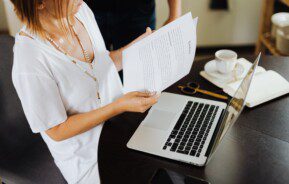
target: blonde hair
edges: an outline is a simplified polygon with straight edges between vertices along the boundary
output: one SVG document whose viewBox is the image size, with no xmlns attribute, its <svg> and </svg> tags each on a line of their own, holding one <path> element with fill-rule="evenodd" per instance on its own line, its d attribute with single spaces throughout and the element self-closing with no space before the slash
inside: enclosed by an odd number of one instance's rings
<svg viewBox="0 0 289 184">
<path fill-rule="evenodd" d="M 39 11 L 38 7 L 42 4 L 43 0 L 11 0 L 14 6 L 14 10 L 19 18 L 27 27 L 32 33 L 43 38 L 46 36 L 45 31 L 40 21 Z M 68 13 L 69 15 L 69 4 L 70 0 L 49 0 L 54 2 L 54 9 L 55 11 L 53 12 L 57 20 L 59 20 L 60 29 L 68 36 L 71 35 L 71 29 L 69 25 L 68 27 L 69 23 L 70 25 Z M 67 10 L 65 15 L 65 19 L 60 18 L 64 16 L 64 8 Z"/>
</svg>

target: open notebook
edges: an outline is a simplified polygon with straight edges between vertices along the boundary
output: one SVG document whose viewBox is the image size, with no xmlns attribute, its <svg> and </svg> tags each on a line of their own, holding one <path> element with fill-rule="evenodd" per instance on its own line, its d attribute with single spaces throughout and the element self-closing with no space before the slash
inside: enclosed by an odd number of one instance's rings
<svg viewBox="0 0 289 184">
<path fill-rule="evenodd" d="M 250 87 L 246 101 L 246 105 L 249 107 L 253 107 L 266 102 L 283 95 L 289 93 L 289 85 L 288 81 L 281 76 L 281 75 L 274 71 L 270 70 L 266 71 L 263 67 L 258 66 L 255 72 L 255 75 L 252 81 L 251 87 Z M 231 96 L 233 96 L 240 84 L 242 79 L 242 75 L 240 78 L 233 80 L 219 80 L 209 75 L 204 71 L 200 71 L 200 75 L 215 85 L 223 89 L 223 91 Z M 246 74 L 252 64 L 249 61 L 243 58 L 238 59 L 238 63 L 244 67 L 245 71 Z"/>
</svg>

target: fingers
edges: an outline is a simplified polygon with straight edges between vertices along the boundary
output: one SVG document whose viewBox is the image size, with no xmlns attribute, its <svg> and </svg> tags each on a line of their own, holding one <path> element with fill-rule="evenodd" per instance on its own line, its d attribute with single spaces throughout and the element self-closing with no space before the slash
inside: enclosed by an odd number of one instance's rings
<svg viewBox="0 0 289 184">
<path fill-rule="evenodd" d="M 126 99 L 131 103 L 128 108 L 127 111 L 136 112 L 142 112 L 142 113 L 149 109 L 149 108 L 157 102 L 160 95 L 159 93 L 155 92 L 147 92 L 149 91 L 142 92 L 134 91 L 136 92 L 131 92 L 127 94 L 126 95 Z"/>
<path fill-rule="evenodd" d="M 133 92 L 135 96 L 140 97 L 149 97 L 154 96 L 158 93 L 154 92 L 145 91 L 143 92 Z"/>
<path fill-rule="evenodd" d="M 150 97 L 144 98 L 143 98 L 142 102 L 144 106 L 151 106 L 155 104 L 156 102 L 157 104 L 158 99 L 155 95 Z"/>
<path fill-rule="evenodd" d="M 146 105 L 148 106 L 144 106 L 142 111 L 141 112 L 143 113 L 147 111 L 151 106 L 152 108 L 152 105 Z"/>
<path fill-rule="evenodd" d="M 145 98 L 143 98 L 141 104 L 142 102 L 141 108 L 140 106 L 140 111 L 138 111 L 143 113 L 146 111 L 153 105 L 155 104 L 155 102 L 156 104 L 158 99 L 154 96 L 153 97 Z"/>
<path fill-rule="evenodd" d="M 146 30 L 146 32 L 139 36 L 135 41 L 141 40 L 142 39 L 151 34 L 152 32 L 151 28 L 147 27 Z"/>
<path fill-rule="evenodd" d="M 151 34 L 153 32 L 150 27 L 147 27 L 146 29 L 146 33 L 144 33 L 148 35 Z"/>
</svg>

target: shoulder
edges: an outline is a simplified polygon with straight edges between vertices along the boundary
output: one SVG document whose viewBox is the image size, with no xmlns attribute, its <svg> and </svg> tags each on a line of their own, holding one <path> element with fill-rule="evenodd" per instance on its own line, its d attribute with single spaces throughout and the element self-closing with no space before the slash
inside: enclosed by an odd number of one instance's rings
<svg viewBox="0 0 289 184">
<path fill-rule="evenodd" d="M 14 51 L 13 66 L 12 74 L 21 73 L 30 73 L 41 74 L 45 72 L 47 72 L 47 66 L 45 66 L 46 61 L 47 59 L 45 54 L 39 43 L 37 43 L 37 41 L 32 38 L 28 36 L 18 34 L 16 37 L 14 46 L 13 51 Z"/>
<path fill-rule="evenodd" d="M 93 18 L 94 20 L 94 15 L 92 11 L 89 7 L 85 2 L 83 2 L 80 8 L 78 13 L 83 16 L 90 17 L 88 18 Z"/>
<path fill-rule="evenodd" d="M 26 33 L 21 31 L 20 33 L 16 35 L 15 40 L 14 49 L 13 47 L 14 55 L 15 58 L 15 55 L 19 56 L 22 58 L 34 58 L 43 55 L 43 52 L 38 42 L 31 36 Z"/>
</svg>

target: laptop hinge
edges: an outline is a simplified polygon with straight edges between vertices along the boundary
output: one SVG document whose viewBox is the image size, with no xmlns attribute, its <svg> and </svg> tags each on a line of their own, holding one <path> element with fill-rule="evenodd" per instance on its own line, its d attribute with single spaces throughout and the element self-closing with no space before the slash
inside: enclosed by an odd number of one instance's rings
<svg viewBox="0 0 289 184">
<path fill-rule="evenodd" d="M 225 113 L 224 108 L 221 113 L 220 117 L 217 123 L 217 125 L 215 129 L 212 137 L 206 152 L 205 155 L 207 157 L 208 157 L 211 151 L 215 141 L 217 135 L 220 127 L 221 126 L 221 122 L 223 119 L 224 113 L 224 111 Z"/>
</svg>

